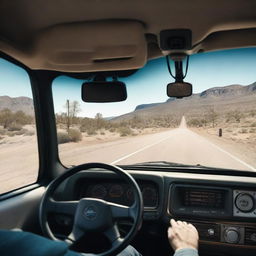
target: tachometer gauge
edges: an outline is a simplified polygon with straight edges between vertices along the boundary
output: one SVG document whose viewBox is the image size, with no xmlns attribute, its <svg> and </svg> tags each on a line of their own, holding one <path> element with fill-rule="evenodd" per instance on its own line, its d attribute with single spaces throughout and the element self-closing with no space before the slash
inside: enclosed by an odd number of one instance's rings
<svg viewBox="0 0 256 256">
<path fill-rule="evenodd" d="M 155 207 L 157 206 L 158 196 L 157 198 L 157 193 L 155 189 L 151 187 L 144 187 L 142 190 L 142 194 L 145 208 L 146 207 Z"/>
<path fill-rule="evenodd" d="M 134 199 L 134 197 L 133 190 L 130 188 L 128 188 L 126 192 L 126 195 L 127 201 L 129 204 L 133 203 Z"/>
<path fill-rule="evenodd" d="M 90 192 L 90 196 L 94 198 L 103 199 L 106 197 L 107 193 L 107 191 L 104 185 L 99 184 L 94 186 L 93 186 Z"/>
<path fill-rule="evenodd" d="M 117 198 L 122 196 L 124 192 L 122 186 L 117 184 L 113 185 L 112 185 L 109 192 L 109 196 L 113 198 Z"/>
</svg>

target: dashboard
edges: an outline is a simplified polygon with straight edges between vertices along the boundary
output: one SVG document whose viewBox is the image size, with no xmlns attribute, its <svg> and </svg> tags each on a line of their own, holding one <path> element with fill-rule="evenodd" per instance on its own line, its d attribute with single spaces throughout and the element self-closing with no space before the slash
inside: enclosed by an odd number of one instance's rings
<svg viewBox="0 0 256 256">
<path fill-rule="evenodd" d="M 216 250 L 216 244 L 223 248 L 234 249 L 233 254 L 242 253 L 244 249 L 253 251 L 252 255 L 255 255 L 256 247 L 256 178 L 252 177 L 247 177 L 185 173 L 180 171 L 172 172 L 127 170 L 135 178 L 142 192 L 144 203 L 144 225 L 150 225 L 150 223 L 154 223 L 168 226 L 171 218 L 179 219 L 190 222 L 195 225 L 199 232 L 200 236 L 200 248 L 204 248 L 204 245 L 210 246 Z M 63 198 L 71 200 L 78 200 L 84 197 L 89 197 L 103 199 L 111 202 L 130 206 L 133 201 L 133 194 L 129 185 L 119 179 L 115 174 L 99 170 L 97 171 L 88 171 L 79 173 L 68 180 L 58 192 L 59 200 Z M 247 255 L 251 255 L 250 251 L 246 251 Z"/>
</svg>

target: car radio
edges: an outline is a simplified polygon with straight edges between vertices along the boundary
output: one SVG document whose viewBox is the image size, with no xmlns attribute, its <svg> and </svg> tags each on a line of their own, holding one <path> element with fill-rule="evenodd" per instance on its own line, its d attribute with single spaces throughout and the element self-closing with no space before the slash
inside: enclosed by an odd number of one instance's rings
<svg viewBox="0 0 256 256">
<path fill-rule="evenodd" d="M 232 198 L 232 190 L 227 188 L 212 187 L 206 186 L 208 187 L 203 186 L 187 185 L 176 184 L 171 186 L 170 190 L 169 203 L 169 212 L 175 215 L 203 216 L 218 218 L 219 217 L 225 217 L 232 216 L 232 200 L 229 199 Z"/>
</svg>

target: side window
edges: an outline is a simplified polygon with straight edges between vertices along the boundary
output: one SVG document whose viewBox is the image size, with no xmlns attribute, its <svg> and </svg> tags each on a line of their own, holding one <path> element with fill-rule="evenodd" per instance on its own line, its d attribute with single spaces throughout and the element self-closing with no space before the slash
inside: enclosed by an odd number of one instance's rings
<svg viewBox="0 0 256 256">
<path fill-rule="evenodd" d="M 36 182 L 38 175 L 38 152 L 36 132 L 34 108 L 31 87 L 29 77 L 26 71 L 19 67 L 5 60 L 0 58 L 0 194 L 31 184 Z"/>
</svg>

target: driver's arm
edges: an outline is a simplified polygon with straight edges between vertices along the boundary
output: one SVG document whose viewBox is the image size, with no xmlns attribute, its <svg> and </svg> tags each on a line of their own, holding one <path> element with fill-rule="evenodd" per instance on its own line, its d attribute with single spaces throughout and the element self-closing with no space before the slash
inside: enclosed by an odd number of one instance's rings
<svg viewBox="0 0 256 256">
<path fill-rule="evenodd" d="M 198 233 L 196 229 L 192 224 L 188 224 L 187 222 L 180 221 L 176 221 L 172 219 L 170 222 L 171 226 L 168 230 L 168 237 L 170 244 L 175 252 L 174 256 L 198 256 L 198 243 L 199 237 Z"/>
</svg>

